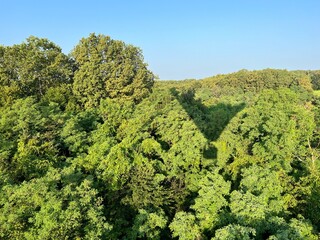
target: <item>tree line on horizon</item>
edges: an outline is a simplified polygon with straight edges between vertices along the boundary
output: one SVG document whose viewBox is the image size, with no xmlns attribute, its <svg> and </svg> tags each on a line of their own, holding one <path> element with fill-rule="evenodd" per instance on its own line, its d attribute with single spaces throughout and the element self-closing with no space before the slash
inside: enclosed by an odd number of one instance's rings
<svg viewBox="0 0 320 240">
<path fill-rule="evenodd" d="M 319 163 L 320 123 L 320 71 L 292 71 L 273 69 L 254 71 L 242 70 L 234 73 L 215 76 L 200 80 L 172 81 L 156 81 L 154 75 L 147 67 L 140 49 L 104 35 L 90 34 L 87 38 L 82 38 L 69 55 L 62 53 L 61 48 L 49 40 L 31 36 L 24 43 L 0 47 L 0 239 L 180 239 L 184 240 L 263 239 L 275 240 L 296 239 L 318 239 L 320 230 L 320 167 Z"/>
</svg>

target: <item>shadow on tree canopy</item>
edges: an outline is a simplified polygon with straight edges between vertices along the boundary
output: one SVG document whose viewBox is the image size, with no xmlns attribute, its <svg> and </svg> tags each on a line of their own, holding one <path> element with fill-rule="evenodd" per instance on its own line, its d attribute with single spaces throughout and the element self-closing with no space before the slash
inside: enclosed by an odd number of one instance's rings
<svg viewBox="0 0 320 240">
<path fill-rule="evenodd" d="M 189 116 L 195 124 L 199 130 L 208 141 L 209 143 L 218 139 L 222 132 L 234 116 L 239 112 L 245 107 L 245 103 L 234 105 L 230 104 L 220 103 L 210 106 L 205 106 L 201 101 L 201 99 L 195 99 L 195 90 L 191 88 L 184 90 L 179 91 L 175 88 L 171 88 L 170 91 L 173 96 L 177 99 L 180 104 L 185 110 Z M 204 158 L 211 158 L 216 157 L 216 148 L 212 146 L 204 151 Z"/>
</svg>

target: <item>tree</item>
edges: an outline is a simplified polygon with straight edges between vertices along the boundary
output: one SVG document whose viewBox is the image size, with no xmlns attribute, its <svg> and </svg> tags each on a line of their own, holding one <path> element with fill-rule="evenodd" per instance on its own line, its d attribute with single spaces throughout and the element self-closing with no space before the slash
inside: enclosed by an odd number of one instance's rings
<svg viewBox="0 0 320 240">
<path fill-rule="evenodd" d="M 38 97 L 38 98 L 43 96 L 48 88 L 57 86 L 63 83 L 67 84 L 72 82 L 72 78 L 74 66 L 72 60 L 62 53 L 60 48 L 52 42 L 46 39 L 30 36 L 25 43 L 6 47 L 0 46 L 0 90 L 7 95 L 2 97 L 4 101 L 10 102 L 10 98 L 24 97 L 34 95 Z"/>
<path fill-rule="evenodd" d="M 254 228 L 246 227 L 239 225 L 235 224 L 231 224 L 227 226 L 217 230 L 215 234 L 215 237 L 211 239 L 214 240 L 222 240 L 226 239 L 231 240 L 249 240 L 254 239 L 255 234 L 256 232 Z"/>
<path fill-rule="evenodd" d="M 93 109 L 86 110 L 88 111 L 83 111 L 72 117 L 66 121 L 64 127 L 61 132 L 61 137 L 63 141 L 65 146 L 69 151 L 69 153 L 76 155 L 81 153 L 86 152 L 89 145 L 90 137 L 89 139 L 90 132 L 97 128 L 99 118 Z"/>
<path fill-rule="evenodd" d="M 245 109 L 235 118 L 230 123 L 217 142 L 218 152 L 218 163 L 222 166 L 227 163 L 226 169 L 229 169 L 235 179 L 241 168 L 252 164 L 262 164 L 262 166 L 272 166 L 278 169 L 283 169 L 287 172 L 292 171 L 292 163 L 297 162 L 305 162 L 308 139 L 310 139 L 315 128 L 314 116 L 307 102 L 296 93 L 288 89 L 275 90 L 266 90 L 260 94 L 255 102 L 249 107 Z"/>
<path fill-rule="evenodd" d="M 252 93 L 257 93 L 263 90 L 268 89 L 290 88 L 296 90 L 301 89 L 309 91 L 312 90 L 311 78 L 306 72 L 302 71 L 291 71 L 276 69 L 266 69 L 262 70 L 256 71 L 241 70 L 237 72 L 229 74 L 223 75 L 219 75 L 212 77 L 204 79 L 201 86 L 211 88 L 217 96 L 226 95 L 242 94 L 251 92 Z"/>
<path fill-rule="evenodd" d="M 1 239 L 83 239 L 106 239 L 107 235 L 110 231 L 112 227 L 107 221 L 104 215 L 105 208 L 101 198 L 97 189 L 94 188 L 92 179 L 81 179 L 75 169 L 70 168 L 66 168 L 61 171 L 54 169 L 50 169 L 44 177 L 39 178 L 24 182 L 19 185 L 7 185 L 1 189 L 0 202 L 0 235 Z"/>
<path fill-rule="evenodd" d="M 147 69 L 147 65 L 143 61 L 143 57 L 140 49 L 131 45 L 126 45 L 123 41 L 113 40 L 109 36 L 91 34 L 88 38 L 83 38 L 71 53 L 74 58 L 78 67 L 75 73 L 73 89 L 74 94 L 78 97 L 79 101 L 86 107 L 97 106 L 102 98 L 123 98 L 132 100 L 138 102 L 149 93 L 153 85 L 154 77 L 152 73 Z"/>
<path fill-rule="evenodd" d="M 1 174 L 9 174 L 12 181 L 22 181 L 41 176 L 46 172 L 48 168 L 58 163 L 62 159 L 59 155 L 59 148 L 60 144 L 58 139 L 60 130 L 65 119 L 63 115 L 55 104 L 47 106 L 39 106 L 31 96 L 25 99 L 19 99 L 10 107 L 2 108 L 0 118 L 0 170 Z"/>
<path fill-rule="evenodd" d="M 289 222 L 285 222 L 285 220 L 281 218 L 276 218 L 272 219 L 272 223 L 277 229 L 277 231 L 267 239 L 271 240 L 285 240 L 290 239 L 305 240 L 303 239 L 314 240 L 319 239 L 319 234 L 318 236 L 316 235 L 312 225 L 311 224 L 308 220 L 304 219 L 304 217 L 300 215 L 299 214 L 297 218 L 292 218 Z"/>
<path fill-rule="evenodd" d="M 175 237 L 179 237 L 179 239 L 192 240 L 201 239 L 201 234 L 200 229 L 196 222 L 195 217 L 193 214 L 184 212 L 182 211 L 183 212 L 178 212 L 175 216 L 172 222 L 169 226 L 172 232 L 172 236 Z"/>
<path fill-rule="evenodd" d="M 320 90 L 320 71 L 310 71 L 309 75 L 310 73 L 310 75 L 314 91 L 315 90 Z"/>
<path fill-rule="evenodd" d="M 144 209 L 139 209 L 139 213 L 136 216 L 134 220 L 134 224 L 128 235 L 129 235 L 129 239 L 135 239 L 140 238 L 156 240 L 161 239 L 160 235 L 162 230 L 166 227 L 167 219 L 164 212 L 162 210 L 158 211 L 148 211 Z"/>
<path fill-rule="evenodd" d="M 225 196 L 229 195 L 230 188 L 231 184 L 230 182 L 225 182 L 222 176 L 218 174 L 218 171 L 216 171 L 212 173 L 207 173 L 205 177 L 199 183 L 200 189 L 198 193 L 199 195 L 195 200 L 195 204 L 191 208 L 196 211 L 196 216 L 199 221 L 199 225 L 202 230 L 210 231 L 214 226 L 221 222 L 220 216 L 219 215 L 223 207 L 229 206 Z"/>
</svg>

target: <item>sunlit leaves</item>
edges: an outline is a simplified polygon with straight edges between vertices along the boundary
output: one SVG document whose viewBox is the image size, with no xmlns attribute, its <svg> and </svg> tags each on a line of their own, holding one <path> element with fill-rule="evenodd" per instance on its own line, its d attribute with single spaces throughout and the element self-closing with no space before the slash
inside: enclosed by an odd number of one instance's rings
<svg viewBox="0 0 320 240">
<path fill-rule="evenodd" d="M 164 212 L 165 211 L 148 211 L 144 209 L 139 209 L 138 213 L 136 216 L 134 220 L 134 224 L 128 235 L 129 235 L 129 239 L 143 238 L 150 239 L 161 239 L 161 232 L 166 226 L 168 220 Z"/>
<path fill-rule="evenodd" d="M 31 98 L 17 100 L 10 108 L 3 108 L 0 118 L 0 147 L 1 169 L 4 174 L 8 172 L 15 181 L 19 181 L 40 176 L 45 173 L 49 166 L 54 166 L 60 159 L 58 156 L 59 151 L 58 147 L 60 143 L 58 135 L 64 120 L 64 116 L 57 107 L 53 104 L 49 106 L 42 107 L 35 103 L 35 100 Z"/>
<path fill-rule="evenodd" d="M 10 98 L 21 97 L 25 97 L 33 95 L 39 97 L 43 96 L 48 88 L 58 86 L 59 84 L 72 82 L 73 68 L 73 62 L 64 54 L 62 52 L 60 48 L 52 42 L 46 39 L 42 39 L 31 36 L 24 43 L 7 47 L 1 47 L 0 62 L 0 81 L 1 87 L 5 89 L 4 103 L 10 103 Z"/>
<path fill-rule="evenodd" d="M 254 228 L 248 227 L 243 226 L 235 224 L 231 224 L 227 226 L 217 230 L 215 234 L 215 237 L 212 238 L 212 240 L 222 240 L 226 239 L 231 240 L 248 240 L 255 239 L 255 234 L 256 232 Z"/>
<path fill-rule="evenodd" d="M 153 76 L 147 68 L 139 49 L 103 35 L 92 34 L 87 38 L 82 39 L 70 56 L 73 60 L 61 53 L 61 49 L 48 40 L 31 37 L 23 44 L 0 48 L 0 239 L 7 239 L 240 239 L 317 239 L 319 220 L 320 173 L 319 162 L 319 100 L 316 95 L 311 95 L 311 77 L 314 88 L 317 84 L 317 72 L 275 70 L 243 71 L 228 75 L 222 75 L 202 81 L 191 80 L 180 82 L 157 82 L 153 90 Z"/>
<path fill-rule="evenodd" d="M 50 170 L 45 177 L 30 181 L 17 186 L 7 186 L 3 188 L 1 196 L 0 223 L 0 235 L 2 238 L 27 239 L 55 239 L 70 238 L 99 239 L 107 234 L 111 227 L 107 222 L 103 214 L 103 210 L 102 199 L 96 195 L 99 193 L 92 186 L 92 181 L 88 180 L 84 180 L 77 183 L 68 182 L 64 175 L 55 170 Z M 57 189 L 60 184 L 65 180 L 63 188 Z"/>
<path fill-rule="evenodd" d="M 313 113 L 303 105 L 303 101 L 299 99 L 298 95 L 291 91 L 283 89 L 278 91 L 266 91 L 259 96 L 255 104 L 241 112 L 238 117 L 233 120 L 228 127 L 228 130 L 223 133 L 218 142 L 217 146 L 227 147 L 226 151 L 221 151 L 218 156 L 219 163 L 223 165 L 227 162 L 230 162 L 229 168 L 234 176 L 239 173 L 239 168 L 249 163 L 253 164 L 257 163 L 262 164 L 267 164 L 276 168 L 281 168 L 287 171 L 291 171 L 291 163 L 297 159 L 304 158 L 308 140 L 311 136 L 315 126 L 313 118 Z"/>
<path fill-rule="evenodd" d="M 74 93 L 82 104 L 87 107 L 97 106 L 102 98 L 130 99 L 135 102 L 139 102 L 143 98 L 149 93 L 153 84 L 153 74 L 147 68 L 140 50 L 132 45 L 126 45 L 123 41 L 112 40 L 109 36 L 91 34 L 88 38 L 83 38 L 71 53 L 74 58 L 78 68 L 75 72 L 73 88 Z"/>
<path fill-rule="evenodd" d="M 226 198 L 229 194 L 230 189 L 231 185 L 230 182 L 226 182 L 221 175 L 220 176 L 217 171 L 213 173 L 208 173 L 199 183 L 200 189 L 198 193 L 199 195 L 195 200 L 195 204 L 191 208 L 195 210 L 195 215 L 199 221 L 199 225 L 202 230 L 209 230 L 215 226 L 215 225 L 221 221 L 219 214 L 222 210 L 222 208 L 228 206 L 229 204 Z"/>
<path fill-rule="evenodd" d="M 172 237 L 177 237 L 180 239 L 192 240 L 197 239 L 201 239 L 201 232 L 199 227 L 195 221 L 195 216 L 190 213 L 182 212 L 178 212 L 175 216 L 172 222 L 169 226 L 172 232 Z"/>
</svg>

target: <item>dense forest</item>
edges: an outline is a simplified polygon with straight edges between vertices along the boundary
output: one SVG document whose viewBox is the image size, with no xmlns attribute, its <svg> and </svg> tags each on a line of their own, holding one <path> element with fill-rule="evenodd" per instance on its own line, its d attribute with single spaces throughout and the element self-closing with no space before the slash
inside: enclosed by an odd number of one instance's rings
<svg viewBox="0 0 320 240">
<path fill-rule="evenodd" d="M 255 71 L 242 70 L 231 74 L 219 75 L 200 80 L 170 81 L 158 81 L 147 67 L 140 49 L 104 35 L 92 34 L 86 38 L 81 39 L 69 55 L 64 54 L 59 46 L 48 40 L 30 36 L 24 43 L 0 47 L 0 239 L 179 239 L 186 240 L 261 239 L 278 240 L 319 239 L 320 225 L 320 71 L 293 71 L 270 69 Z"/>
</svg>

